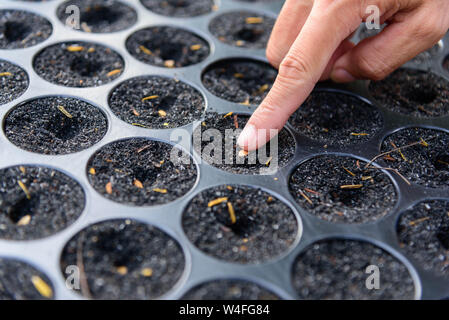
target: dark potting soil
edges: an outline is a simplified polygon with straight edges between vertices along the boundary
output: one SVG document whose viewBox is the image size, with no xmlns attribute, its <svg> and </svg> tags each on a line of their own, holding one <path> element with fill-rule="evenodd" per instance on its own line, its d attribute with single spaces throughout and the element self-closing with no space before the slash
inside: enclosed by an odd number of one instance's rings
<svg viewBox="0 0 449 320">
<path fill-rule="evenodd" d="M 443 66 L 445 69 L 445 70 L 449 72 L 449 56 L 447 56 L 444 61 Z"/>
<path fill-rule="evenodd" d="M 215 280 L 198 285 L 187 292 L 182 298 L 184 300 L 279 300 L 280 298 L 276 295 L 268 290 L 256 284 L 241 280 Z"/>
<path fill-rule="evenodd" d="M 166 16 L 179 17 L 192 17 L 202 15 L 210 12 L 217 9 L 216 1 L 214 0 L 150 0 L 141 0 L 141 3 L 148 9 L 158 14 Z"/>
<path fill-rule="evenodd" d="M 214 95 L 225 100 L 246 105 L 250 104 L 255 105 L 260 104 L 271 88 L 277 75 L 277 70 L 266 63 L 248 59 L 231 59 L 217 62 L 208 67 L 202 77 L 202 81 L 205 87 Z"/>
<path fill-rule="evenodd" d="M 365 142 L 371 139 L 383 126 L 383 118 L 379 111 L 374 107 L 360 99 L 347 94 L 333 92 L 321 91 L 319 92 L 313 92 L 301 107 L 290 117 L 289 121 L 296 130 L 307 137 L 326 145 L 330 145 L 343 146 Z"/>
<path fill-rule="evenodd" d="M 77 291 L 87 298 L 98 299 L 152 299 L 157 298 L 166 293 L 178 282 L 184 270 L 185 260 L 183 252 L 177 241 L 161 230 L 153 226 L 130 220 L 111 220 L 90 226 L 80 232 L 66 244 L 61 257 L 61 269 L 64 275 L 67 267 L 73 265 L 78 266 L 80 273 L 80 287 Z"/>
<path fill-rule="evenodd" d="M 0 105 L 5 104 L 17 98 L 23 94 L 28 87 L 29 81 L 27 73 L 21 68 L 13 64 L 3 60 L 0 60 Z"/>
<path fill-rule="evenodd" d="M 80 41 L 78 42 L 66 42 L 55 44 L 44 49 L 35 57 L 33 64 L 36 73 L 47 81 L 60 85 L 71 87 L 90 87 L 99 86 L 111 82 L 121 75 L 125 66 L 124 61 L 120 55 L 114 51 L 102 45 Z"/>
<path fill-rule="evenodd" d="M 203 122 L 194 131 L 194 145 L 195 151 L 201 155 L 202 159 L 211 165 L 225 171 L 240 174 L 268 174 L 273 173 L 285 165 L 294 157 L 296 145 L 294 139 L 286 129 L 282 130 L 277 137 L 277 149 L 275 145 L 275 139 L 268 143 L 265 150 L 262 148 L 248 154 L 241 154 L 241 150 L 236 143 L 238 137 L 248 120 L 250 116 L 235 114 L 226 114 L 208 113 Z M 220 134 L 216 139 L 215 136 L 209 137 L 210 132 L 212 134 Z"/>
<path fill-rule="evenodd" d="M 89 161 L 87 167 L 87 172 L 90 183 L 100 194 L 113 201 L 136 206 L 147 206 L 167 203 L 183 196 L 194 186 L 197 176 L 196 166 L 188 154 L 177 149 L 177 154 L 189 164 L 184 164 L 180 161 L 171 162 L 171 153 L 174 147 L 168 144 L 144 138 L 133 138 L 113 142 L 105 146 L 95 153 Z"/>
<path fill-rule="evenodd" d="M 206 254 L 222 260 L 237 263 L 261 263 L 279 256 L 287 251 L 296 239 L 298 232 L 298 223 L 291 209 L 275 197 L 259 189 L 243 186 L 224 185 L 206 190 L 195 196 L 184 211 L 182 221 L 183 229 L 189 239 L 195 246 Z"/>
<path fill-rule="evenodd" d="M 382 162 L 384 166 L 396 169 L 406 178 L 411 182 L 425 186 L 434 188 L 449 187 L 449 134 L 442 131 L 423 128 L 408 128 L 399 131 L 389 136 L 382 142 L 381 153 L 391 151 L 397 148 L 403 148 L 399 151 L 393 152 L 382 158 Z M 411 144 L 414 146 L 406 147 Z"/>
<path fill-rule="evenodd" d="M 295 170 L 290 178 L 289 187 L 291 193 L 295 198 L 298 204 L 310 213 L 325 221 L 340 223 L 364 223 L 374 221 L 384 216 L 396 205 L 397 195 L 393 184 L 387 175 L 378 169 L 365 169 L 366 163 L 353 158 L 329 155 L 330 156 L 319 156 L 306 161 Z"/>
<path fill-rule="evenodd" d="M 48 20 L 40 16 L 30 12 L 19 10 L 0 10 L 0 49 L 18 49 L 30 47 L 38 44 L 49 38 L 52 33 L 52 26 Z"/>
<path fill-rule="evenodd" d="M 0 258 L 0 300 L 41 300 L 52 299 L 54 291 L 50 281 L 44 274 L 28 264 L 20 261 L 4 258 Z"/>
<path fill-rule="evenodd" d="M 137 13 L 131 7 L 120 1 L 112 0 L 69 0 L 60 5 L 57 10 L 57 16 L 62 23 L 66 23 L 66 20 L 73 14 L 72 12 L 66 13 L 67 7 L 75 5 L 80 9 L 80 31 L 96 33 L 107 33 L 120 31 L 128 28 L 137 22 Z"/>
<path fill-rule="evenodd" d="M 159 26 L 142 29 L 132 34 L 126 41 L 126 47 L 129 53 L 142 62 L 160 67 L 175 68 L 184 67 L 196 64 L 206 59 L 210 52 L 209 44 L 204 39 L 193 33 L 183 29 L 167 26 Z"/>
<path fill-rule="evenodd" d="M 157 76 L 146 76 L 129 79 L 123 82 L 116 87 L 112 92 L 109 98 L 109 105 L 113 112 L 122 120 L 130 124 L 137 126 L 145 127 L 157 129 L 181 127 L 199 119 L 204 112 L 205 104 L 203 97 L 198 91 L 189 85 L 178 80 Z"/>
<path fill-rule="evenodd" d="M 107 119 L 101 110 L 86 102 L 75 98 L 57 97 L 42 97 L 18 105 L 8 114 L 5 120 L 4 125 L 5 134 L 10 141 L 19 147 L 32 152 L 55 155 L 58 154 L 67 154 L 77 152 L 88 148 L 100 141 L 105 134 L 108 128 Z"/>
<path fill-rule="evenodd" d="M 400 245 L 403 250 L 421 264 L 425 270 L 432 271 L 440 275 L 449 276 L 449 201 L 437 200 L 421 202 L 402 214 L 397 225 L 397 232 Z"/>
<path fill-rule="evenodd" d="M 270 17 L 253 12 L 243 11 L 236 11 L 223 14 L 213 19 L 210 24 L 209 27 L 210 32 L 221 41 L 228 44 L 239 47 L 261 49 L 265 48 L 269 39 L 275 20 Z"/>
<path fill-rule="evenodd" d="M 389 253 L 380 248 L 365 242 L 346 240 L 326 240 L 315 243 L 298 256 L 292 270 L 293 285 L 300 299 L 357 300 L 409 300 L 414 298 L 415 293 L 413 280 L 405 266 Z M 380 284 L 379 289 L 370 289 L 366 287 L 367 282 L 374 283 L 368 280 L 370 274 L 374 275 L 372 270 L 366 273 L 367 267 L 372 265 L 378 268 L 380 276 Z"/>
<path fill-rule="evenodd" d="M 443 78 L 429 72 L 402 68 L 396 71 L 382 81 L 371 82 L 369 88 L 372 95 L 377 100 L 384 106 L 392 111 L 407 115 L 423 118 L 430 117 L 437 117 L 449 115 L 449 82 Z"/>
<path fill-rule="evenodd" d="M 84 208 L 85 196 L 82 187 L 74 180 L 59 171 L 49 168 L 30 166 L 15 166 L 0 170 L 0 238 L 11 240 L 31 240 L 50 236 L 64 229 L 73 223 L 81 214 Z"/>
</svg>

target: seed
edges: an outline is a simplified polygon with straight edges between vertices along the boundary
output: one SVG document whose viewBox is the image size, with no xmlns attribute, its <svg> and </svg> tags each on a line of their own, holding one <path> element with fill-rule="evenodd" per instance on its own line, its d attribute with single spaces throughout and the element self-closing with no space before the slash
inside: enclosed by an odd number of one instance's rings
<svg viewBox="0 0 449 320">
<path fill-rule="evenodd" d="M 190 45 L 190 49 L 193 51 L 196 51 L 200 49 L 201 49 L 202 45 L 200 44 L 196 44 L 191 46 Z"/>
<path fill-rule="evenodd" d="M 235 72 L 234 77 L 240 79 L 244 78 L 244 75 L 241 73 L 236 73 Z"/>
<path fill-rule="evenodd" d="M 160 117 L 166 117 L 167 113 L 163 110 L 158 110 L 158 113 Z"/>
<path fill-rule="evenodd" d="M 113 70 L 108 73 L 107 72 L 107 77 L 111 77 L 118 74 L 123 70 L 120 69 L 115 69 Z"/>
<path fill-rule="evenodd" d="M 136 179 L 135 179 L 133 183 L 135 187 L 140 188 L 138 189 L 142 189 L 144 187 L 141 181 L 140 181 Z"/>
<path fill-rule="evenodd" d="M 105 187 L 105 189 L 108 194 L 112 194 L 113 190 L 112 189 L 112 183 L 110 182 L 108 182 Z"/>
<path fill-rule="evenodd" d="M 30 215 L 26 215 L 24 216 L 17 222 L 17 226 L 24 226 L 29 224 L 31 220 L 31 216 Z"/>
<path fill-rule="evenodd" d="M 209 208 L 224 202 L 227 202 L 228 200 L 228 198 L 226 197 L 221 197 L 223 198 L 218 198 L 209 202 L 208 205 Z"/>
<path fill-rule="evenodd" d="M 121 267 L 117 267 L 117 272 L 122 275 L 126 275 L 128 272 L 128 270 L 126 266 L 119 266 Z"/>
<path fill-rule="evenodd" d="M 164 66 L 168 68 L 173 68 L 175 65 L 175 61 L 173 60 L 168 60 L 164 61 Z"/>
<path fill-rule="evenodd" d="M 41 296 L 48 298 L 51 298 L 53 295 L 53 291 L 51 287 L 43 280 L 38 276 L 34 275 L 31 278 L 31 280 L 34 286 Z"/>
<path fill-rule="evenodd" d="M 96 172 L 95 168 L 91 167 L 89 170 L 89 172 L 91 175 L 95 175 L 96 173 Z"/>
<path fill-rule="evenodd" d="M 247 17 L 245 20 L 246 23 L 249 24 L 258 24 L 262 23 L 264 19 L 261 17 Z"/>
<path fill-rule="evenodd" d="M 26 172 L 26 171 L 25 167 L 21 166 L 19 168 L 22 173 L 25 174 Z"/>
<path fill-rule="evenodd" d="M 8 72 L 2 72 L 4 73 L 0 73 L 0 77 L 8 76 L 12 76 L 12 73 Z"/>
<path fill-rule="evenodd" d="M 73 45 L 68 47 L 67 46 L 67 50 L 70 52 L 79 52 L 84 50 L 84 47 L 82 46 Z"/>
<path fill-rule="evenodd" d="M 160 193 L 165 194 L 168 192 L 167 189 L 154 188 L 153 191 L 156 192 Z"/>
<path fill-rule="evenodd" d="M 141 275 L 145 277 L 151 277 L 153 274 L 153 270 L 150 268 L 145 268 L 141 270 Z"/>
<path fill-rule="evenodd" d="M 240 150 L 238 154 L 239 157 L 246 157 L 248 155 L 248 151 L 244 150 Z"/>
</svg>

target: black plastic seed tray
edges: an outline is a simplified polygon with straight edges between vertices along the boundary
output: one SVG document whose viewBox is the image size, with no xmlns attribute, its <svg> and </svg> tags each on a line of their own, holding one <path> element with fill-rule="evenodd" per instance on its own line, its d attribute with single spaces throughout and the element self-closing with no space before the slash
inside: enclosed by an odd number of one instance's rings
<svg viewBox="0 0 449 320">
<path fill-rule="evenodd" d="M 449 73 L 445 58 L 449 53 L 447 35 L 436 47 L 404 66 L 424 73 L 413 78 L 414 70 L 382 86 L 361 81 L 347 86 L 320 83 L 305 107 L 292 116 L 283 134 L 287 142 L 280 169 L 272 174 L 258 174 L 257 170 L 243 166 L 217 168 L 202 160 L 196 149 L 188 145 L 195 131 L 208 125 L 210 119 L 242 125 L 243 115 L 249 115 L 268 89 L 271 72 L 265 61 L 264 50 L 253 44 L 265 37 L 262 30 L 235 30 L 235 38 L 220 33 L 217 38 L 208 28 L 213 19 L 226 13 L 249 11 L 250 25 L 275 18 L 282 1 L 198 1 L 211 8 L 195 7 L 193 17 L 165 8 L 153 9 L 156 1 L 128 0 L 118 12 L 100 7 L 97 18 L 92 8 L 83 13 L 87 22 L 74 31 L 59 20 L 61 1 L 1 1 L 0 10 L 18 10 L 38 15 L 49 22 L 51 34 L 43 23 L 20 28 L 11 22 L 1 31 L 11 47 L 0 49 L 1 60 L 22 68 L 4 67 L 3 77 L 15 76 L 1 100 L 0 167 L 0 293 L 2 297 L 71 299 L 92 298 L 270 298 L 293 299 L 303 298 L 440 299 L 449 298 L 449 208 L 446 202 L 417 203 L 433 200 L 449 200 L 448 165 L 449 135 Z M 208 89 L 204 79 L 213 67 L 226 68 L 224 62 L 242 62 L 253 78 L 247 81 L 256 93 L 233 91 L 236 87 Z M 179 126 L 188 133 L 181 147 L 193 160 L 193 164 L 169 164 L 170 146 L 162 143 L 175 144 Z M 380 290 L 365 289 L 366 268 L 372 264 L 380 268 Z M 75 265 L 81 273 L 80 290 L 69 290 L 66 279 Z M 184 98 L 157 104 L 159 97 L 180 89 Z M 399 104 L 381 101 L 388 90 L 400 90 Z M 142 102 L 154 105 L 155 114 L 146 114 Z M 190 32 L 161 31 L 164 25 Z M 168 39 L 180 41 L 164 49 L 164 42 Z M 413 130 L 398 136 L 403 129 L 417 127 L 430 129 Z M 20 267 L 20 282 L 11 275 Z M 164 77 L 155 82 L 143 77 L 155 76 Z M 162 37 L 147 41 L 154 32 Z M 246 77 L 236 71 L 233 78 Z M 434 80 L 430 72 L 444 79 Z M 248 68 L 248 59 L 257 65 Z M 70 53 L 77 58 L 66 60 Z M 321 117 L 311 115 L 314 109 Z"/>
</svg>

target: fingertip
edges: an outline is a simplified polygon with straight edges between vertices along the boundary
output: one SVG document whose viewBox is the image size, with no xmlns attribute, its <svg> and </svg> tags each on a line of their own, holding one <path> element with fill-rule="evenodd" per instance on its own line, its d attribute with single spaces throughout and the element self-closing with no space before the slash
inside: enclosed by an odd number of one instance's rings
<svg viewBox="0 0 449 320">
<path fill-rule="evenodd" d="M 256 145 L 257 139 L 257 131 L 255 126 L 251 124 L 247 124 L 239 136 L 237 141 L 237 145 L 242 149 L 250 151 L 254 150 L 250 148 L 251 146 Z"/>
</svg>

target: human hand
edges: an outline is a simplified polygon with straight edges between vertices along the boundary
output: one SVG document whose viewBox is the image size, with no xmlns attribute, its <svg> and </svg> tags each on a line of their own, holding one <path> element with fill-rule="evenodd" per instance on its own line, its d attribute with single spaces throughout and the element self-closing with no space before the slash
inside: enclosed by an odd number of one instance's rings
<svg viewBox="0 0 449 320">
<path fill-rule="evenodd" d="M 449 27 L 449 0 L 287 0 L 284 5 L 275 25 L 267 49 L 267 58 L 272 65 L 280 70 L 271 90 L 249 120 L 238 140 L 238 145 L 245 150 L 255 150 L 270 140 L 270 129 L 280 130 L 285 124 L 290 116 L 304 101 L 309 95 L 318 81 L 330 78 L 336 82 L 349 82 L 358 79 L 380 80 L 399 67 L 420 53 L 430 48 L 444 36 Z M 348 40 L 362 22 L 366 20 L 370 13 L 366 13 L 366 9 L 372 5 L 378 6 L 380 13 L 380 24 L 387 22 L 387 26 L 378 35 L 365 39 L 356 45 Z"/>
</svg>

